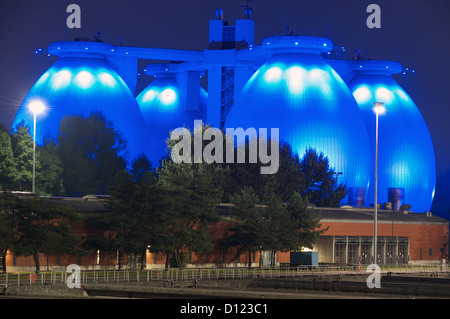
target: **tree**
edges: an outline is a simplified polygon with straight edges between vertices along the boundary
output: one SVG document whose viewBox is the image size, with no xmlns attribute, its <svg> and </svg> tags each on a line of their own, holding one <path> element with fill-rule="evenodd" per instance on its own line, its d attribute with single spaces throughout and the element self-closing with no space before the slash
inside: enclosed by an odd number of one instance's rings
<svg viewBox="0 0 450 319">
<path fill-rule="evenodd" d="M 148 157 L 144 154 L 140 154 L 131 162 L 131 166 L 130 173 L 133 178 L 133 181 L 137 182 L 141 182 L 146 177 L 151 176 L 156 177 L 154 168 L 152 165 L 152 163 Z"/>
<path fill-rule="evenodd" d="M 19 191 L 32 191 L 32 178 L 33 156 L 33 143 L 31 135 L 29 132 L 29 128 L 21 121 L 14 129 L 11 133 L 11 142 L 15 163 L 17 174 L 15 179 L 15 183 L 14 188 Z"/>
<path fill-rule="evenodd" d="M 264 204 L 271 195 L 275 195 L 284 201 L 288 201 L 292 197 L 295 192 L 299 192 L 311 202 L 317 206 L 339 207 L 342 200 L 346 195 L 346 189 L 345 185 L 337 183 L 337 174 L 329 165 L 328 158 L 321 154 L 317 154 L 315 150 L 311 148 L 307 149 L 301 160 L 299 155 L 294 153 L 290 145 L 284 142 L 279 142 L 279 170 L 274 174 L 269 174 L 265 175 L 260 173 L 260 168 L 262 164 L 259 160 L 255 163 L 250 163 L 248 160 L 244 163 L 239 163 L 235 160 L 234 164 L 225 164 L 229 167 L 230 175 L 224 198 L 227 202 L 231 194 L 238 192 L 243 186 L 251 186 L 258 196 L 260 200 L 260 204 Z M 246 154 L 248 154 L 249 144 L 250 143 L 246 142 Z"/>
<path fill-rule="evenodd" d="M 7 192 L 0 192 L 0 252 L 2 257 L 2 268 L 4 273 L 8 272 L 7 271 L 6 266 L 6 257 L 7 251 L 12 249 L 14 245 L 16 238 L 16 231 L 14 219 L 15 214 L 18 207 L 18 200 L 17 196 L 11 193 Z"/>
<path fill-rule="evenodd" d="M 257 206 L 259 199 L 252 187 L 248 186 L 244 186 L 239 193 L 232 195 L 230 199 L 234 206 L 231 212 L 233 218 L 230 222 L 229 230 L 233 234 L 222 240 L 222 244 L 226 247 L 237 247 L 237 255 L 240 255 L 243 251 L 248 251 L 248 267 L 251 267 L 251 256 L 253 252 L 260 251 L 263 245 L 263 240 L 265 229 L 263 224 L 264 214 L 262 208 Z"/>
<path fill-rule="evenodd" d="M 230 225 L 229 229 L 233 234 L 221 242 L 226 246 L 231 246 L 238 247 L 238 254 L 244 251 L 248 251 L 249 257 L 249 266 L 250 268 L 251 253 L 255 251 L 270 251 L 272 256 L 271 261 L 275 262 L 274 256 L 277 251 L 281 251 L 298 250 L 304 247 L 312 248 L 313 243 L 317 240 L 319 235 L 327 230 L 321 230 L 320 217 L 314 215 L 313 211 L 307 207 L 307 202 L 298 192 L 294 193 L 289 201 L 285 204 L 278 196 L 272 195 L 266 200 L 267 205 L 257 206 L 258 198 L 252 187 L 244 187 L 240 192 L 232 197 L 232 202 L 234 206 L 232 213 L 234 220 Z"/>
<path fill-rule="evenodd" d="M 112 123 L 105 118 L 102 114 L 93 112 L 88 117 L 78 116 L 67 116 L 61 121 L 58 138 L 59 153 L 63 166 L 64 171 L 63 175 L 64 187 L 67 195 L 74 196 L 82 196 L 88 194 L 107 194 L 108 186 L 114 184 L 116 174 L 126 168 L 127 146 L 127 142 L 121 133 L 114 128 Z"/>
<path fill-rule="evenodd" d="M 314 244 L 321 234 L 325 233 L 329 228 L 322 229 L 321 219 L 320 215 L 313 212 L 313 209 L 308 207 L 308 201 L 300 195 L 302 194 L 295 192 L 287 204 L 286 207 L 287 212 L 290 217 L 290 224 L 292 228 L 297 235 L 292 237 L 296 240 L 292 242 L 287 246 L 290 250 L 299 249 L 303 247 L 312 249 Z"/>
<path fill-rule="evenodd" d="M 10 135 L 4 126 L 0 126 L 0 190 L 14 190 L 14 186 L 16 181 L 17 175 L 16 163 L 14 157 Z"/>
<path fill-rule="evenodd" d="M 194 164 L 183 163 L 177 164 L 171 161 L 164 161 L 158 172 L 161 184 L 167 190 L 171 203 L 167 212 L 171 222 L 169 229 L 168 234 L 172 235 L 169 240 L 172 244 L 173 251 L 178 267 L 182 266 L 181 257 L 182 252 L 189 250 L 197 252 L 206 252 L 212 249 L 213 245 L 210 233 L 204 232 L 206 226 L 213 224 L 219 221 L 219 216 L 216 210 L 216 206 L 220 203 L 221 195 L 221 189 L 215 185 L 213 176 L 215 168 L 206 163 Z M 202 243 L 198 242 L 200 238 L 204 241 Z"/>
<path fill-rule="evenodd" d="M 286 202 L 295 192 L 300 192 L 303 178 L 303 175 L 300 169 L 300 160 L 297 154 L 294 153 L 290 145 L 281 141 L 279 144 L 279 170 L 274 174 L 261 174 L 260 168 L 263 164 L 258 160 L 257 163 L 251 163 L 247 161 L 244 163 L 237 163 L 237 159 L 233 164 L 226 164 L 230 169 L 230 176 L 226 189 L 228 196 L 239 192 L 242 187 L 247 186 L 252 187 L 263 204 L 265 199 L 272 195 L 276 195 Z M 246 153 L 248 155 L 249 145 L 246 141 Z M 229 196 L 224 198 L 226 202 L 229 198 Z M 269 141 L 267 144 L 272 145 Z M 237 154 L 237 149 L 234 153 Z"/>
<path fill-rule="evenodd" d="M 175 163 L 170 156 L 161 161 L 161 165 L 157 171 L 160 183 L 168 193 L 171 204 L 166 213 L 170 218 L 170 223 L 164 243 L 158 245 L 168 251 L 172 250 L 177 266 L 182 267 L 182 253 L 188 251 L 203 253 L 211 250 L 213 246 L 210 232 L 205 231 L 209 225 L 217 223 L 220 218 L 215 208 L 221 201 L 222 193 L 220 177 L 224 174 L 223 169 L 220 164 L 209 164 L 204 162 L 198 163 L 193 162 L 195 152 L 191 152 L 190 162 Z M 168 140 L 168 146 L 171 155 L 180 139 Z M 190 136 L 184 137 L 193 141 L 192 132 Z M 209 127 L 203 126 L 202 133 Z M 170 264 L 167 259 L 166 265 Z"/>
<path fill-rule="evenodd" d="M 111 190 L 111 198 L 107 206 L 111 210 L 104 216 L 104 222 L 108 225 L 108 229 L 113 232 L 114 236 L 111 240 L 111 247 L 119 252 L 119 254 L 126 253 L 131 254 L 141 255 L 144 261 L 147 248 L 151 243 L 154 237 L 154 233 L 159 231 L 159 216 L 163 215 L 160 211 L 165 209 L 164 205 L 165 201 L 163 190 L 159 187 L 157 179 L 151 168 L 143 174 L 142 170 L 138 170 L 138 175 L 134 175 L 128 171 L 124 171 L 118 174 L 116 184 Z"/>
<path fill-rule="evenodd" d="M 145 260 L 145 254 L 148 246 L 155 241 L 155 233 L 162 233 L 167 232 L 167 228 L 160 230 L 162 221 L 164 226 L 167 218 L 163 211 L 167 210 L 164 191 L 158 183 L 157 177 L 149 160 L 145 155 L 141 155 L 132 161 L 130 170 L 123 170 L 116 175 L 116 183 L 108 190 L 111 196 L 106 206 L 108 211 L 101 220 L 90 219 L 90 235 L 86 243 L 88 248 L 109 251 L 117 251 L 119 255 L 119 268 L 121 268 L 121 255 L 126 254 L 142 255 L 142 260 Z"/>
<path fill-rule="evenodd" d="M 300 170 L 302 174 L 301 195 L 309 200 L 310 202 L 319 207 L 339 207 L 346 194 L 346 187 L 343 183 L 338 184 L 337 175 L 333 168 L 330 168 L 328 158 L 321 153 L 319 155 L 313 148 L 308 148 L 300 162 Z"/>
<path fill-rule="evenodd" d="M 53 140 L 46 140 L 42 146 L 37 147 L 36 154 L 37 161 L 36 166 L 36 193 L 44 195 L 52 195 L 56 196 L 64 194 L 63 173 L 64 173 L 61 160 L 59 156 L 58 146 L 56 144 Z"/>
<path fill-rule="evenodd" d="M 71 225 L 80 221 L 79 217 L 70 207 L 52 207 L 46 206 L 46 201 L 40 198 L 34 197 L 30 199 L 15 198 L 14 203 L 14 208 L 11 215 L 15 237 L 12 245 L 12 249 L 16 255 L 23 256 L 33 256 L 36 268 L 36 273 L 40 273 L 39 253 L 44 253 L 48 255 L 59 255 L 66 254 L 77 255 L 83 251 L 78 247 L 82 239 L 77 235 L 73 233 Z"/>
</svg>

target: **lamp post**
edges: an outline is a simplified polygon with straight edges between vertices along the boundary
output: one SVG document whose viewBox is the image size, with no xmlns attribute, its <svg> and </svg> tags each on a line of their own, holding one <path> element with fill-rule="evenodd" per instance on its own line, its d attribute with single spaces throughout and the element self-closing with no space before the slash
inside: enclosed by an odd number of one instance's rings
<svg viewBox="0 0 450 319">
<path fill-rule="evenodd" d="M 32 193 L 36 194 L 35 193 L 35 177 L 36 157 L 36 120 L 37 114 L 41 114 L 44 110 L 45 109 L 45 105 L 40 101 L 35 100 L 35 101 L 30 102 L 29 106 L 29 110 L 33 113 L 34 120 L 33 129 L 33 160 L 32 181 Z"/>
<path fill-rule="evenodd" d="M 374 240 L 373 238 L 374 246 L 374 263 L 377 264 L 377 212 L 378 210 L 377 195 L 378 161 L 378 119 L 379 115 L 383 115 L 385 113 L 386 109 L 383 104 L 384 103 L 379 102 L 375 102 L 373 109 L 376 115 L 376 132 L 375 155 L 375 169 L 374 192 Z"/>
</svg>

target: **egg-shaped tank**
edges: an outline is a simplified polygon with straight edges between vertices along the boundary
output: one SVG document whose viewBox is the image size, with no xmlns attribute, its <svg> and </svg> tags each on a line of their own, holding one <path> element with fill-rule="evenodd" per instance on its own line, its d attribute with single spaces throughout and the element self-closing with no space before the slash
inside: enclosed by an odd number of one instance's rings
<svg viewBox="0 0 450 319">
<path fill-rule="evenodd" d="M 370 175 L 370 152 L 367 131 L 360 111 L 345 82 L 320 54 L 333 48 L 330 40 L 323 38 L 293 36 L 266 38 L 262 45 L 271 55 L 249 80 L 233 106 L 226 122 L 226 127 L 231 128 L 241 127 L 266 128 L 279 128 L 280 140 L 287 142 L 301 158 L 309 146 L 328 157 L 330 165 L 338 175 L 339 181 L 346 184 L 349 192 L 348 203 L 358 206 L 364 205 L 364 197 L 368 187 Z"/>
<path fill-rule="evenodd" d="M 392 209 L 398 209 L 401 204 L 411 205 L 411 210 L 418 212 L 424 212 L 430 210 L 434 194 L 436 175 L 435 155 L 432 140 L 426 124 L 417 106 L 411 98 L 392 76 L 392 74 L 401 73 L 402 67 L 398 62 L 388 61 L 365 60 L 361 61 L 351 61 L 349 66 L 357 74 L 348 84 L 360 108 L 365 120 L 368 131 L 372 155 L 372 167 L 375 167 L 376 117 L 373 109 L 375 101 L 384 103 L 385 113 L 379 116 L 378 141 L 377 203 L 391 203 Z M 374 203 L 374 182 L 369 189 L 369 197 L 370 203 Z M 370 180 L 374 180 L 374 168 Z"/>
<path fill-rule="evenodd" d="M 68 115 L 78 115 L 87 116 L 93 112 L 103 113 L 107 121 L 111 121 L 115 129 L 121 132 L 128 142 L 128 161 L 141 154 L 147 154 L 146 130 L 145 123 L 134 96 L 123 80 L 103 58 L 96 56 L 72 56 L 68 57 L 61 57 L 40 77 L 27 94 L 18 111 L 13 122 L 13 128 L 22 121 L 30 128 L 33 135 L 33 115 L 29 108 L 30 102 L 39 101 L 45 105 L 45 111 L 36 117 L 36 141 L 39 145 L 48 137 L 56 140 L 61 120 Z"/>
<path fill-rule="evenodd" d="M 207 93 L 203 88 L 199 87 L 199 103 L 198 108 L 188 109 L 185 104 L 183 98 L 184 93 L 179 84 L 173 69 L 173 65 L 154 65 L 152 70 L 146 70 L 147 74 L 155 76 L 154 80 L 138 95 L 136 99 L 148 129 L 147 138 L 149 142 L 149 157 L 154 166 L 158 166 L 162 158 L 168 155 L 167 143 L 166 142 L 170 137 L 170 132 L 175 129 L 183 127 L 194 130 L 194 120 L 200 120 L 204 121 L 207 99 Z M 151 69 L 150 65 L 147 69 Z"/>
</svg>

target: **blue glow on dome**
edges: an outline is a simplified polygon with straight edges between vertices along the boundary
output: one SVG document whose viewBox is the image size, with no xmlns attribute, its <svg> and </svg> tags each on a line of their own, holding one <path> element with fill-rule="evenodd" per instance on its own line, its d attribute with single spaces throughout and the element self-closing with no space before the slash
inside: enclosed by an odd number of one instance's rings
<svg viewBox="0 0 450 319">
<path fill-rule="evenodd" d="M 29 103 L 34 100 L 41 100 L 46 106 L 45 113 L 37 116 L 37 123 L 36 142 L 41 145 L 46 137 L 57 138 L 60 121 L 67 115 L 88 115 L 92 112 L 101 112 L 107 119 L 113 123 L 115 129 L 119 130 L 128 141 L 129 153 L 129 161 L 141 153 L 147 154 L 147 148 L 145 135 L 146 131 L 145 123 L 134 96 L 120 76 L 103 59 L 84 57 L 64 57 L 59 59 L 41 76 L 30 90 L 19 108 L 13 123 L 13 128 L 23 120 L 33 133 L 33 116 L 28 110 Z"/>
<path fill-rule="evenodd" d="M 294 152 L 302 156 L 308 147 L 312 147 L 327 156 L 333 169 L 344 174 L 339 176 L 339 181 L 346 183 L 348 187 L 364 188 L 368 190 L 370 174 L 370 152 L 367 131 L 360 111 L 346 84 L 325 60 L 318 54 L 294 53 L 280 53 L 274 55 L 263 65 L 257 70 L 247 83 L 228 116 L 225 127 L 232 128 L 279 128 L 280 139 L 290 144 Z"/>
<path fill-rule="evenodd" d="M 150 144 L 149 157 L 154 166 L 158 166 L 161 158 L 167 155 L 167 148 L 166 141 L 170 136 L 170 132 L 176 128 L 183 127 L 193 129 L 194 120 L 196 119 L 205 121 L 204 114 L 206 110 L 207 94 L 204 89 L 200 89 L 199 107 L 198 111 L 193 111 L 187 110 L 182 99 L 182 92 L 179 87 L 175 76 L 165 75 L 166 76 L 157 77 L 138 95 L 136 99 L 148 129 L 146 136 Z"/>
<path fill-rule="evenodd" d="M 374 102 L 383 102 L 386 109 L 385 114 L 379 117 L 378 180 L 378 203 L 389 202 L 388 188 L 404 189 L 404 199 L 403 203 L 412 205 L 411 209 L 418 212 L 429 211 L 433 200 L 436 177 L 435 155 L 431 138 L 425 122 L 419 110 L 411 98 L 389 74 L 372 74 L 369 70 L 367 73 L 362 72 L 349 82 L 349 86 L 363 114 L 368 131 L 372 155 L 372 163 L 374 163 L 376 119 L 372 110 Z M 368 195 L 370 203 L 374 203 L 374 191 L 372 183 Z M 371 180 L 375 179 L 373 171 Z"/>
</svg>

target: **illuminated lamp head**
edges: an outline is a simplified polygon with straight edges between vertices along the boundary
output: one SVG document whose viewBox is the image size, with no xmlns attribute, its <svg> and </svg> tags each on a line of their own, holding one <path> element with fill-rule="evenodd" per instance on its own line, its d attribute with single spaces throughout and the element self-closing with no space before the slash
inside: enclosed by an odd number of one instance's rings
<svg viewBox="0 0 450 319">
<path fill-rule="evenodd" d="M 32 100 L 28 105 L 29 110 L 35 115 L 37 115 L 42 114 L 45 110 L 45 104 L 40 100 Z"/>
<path fill-rule="evenodd" d="M 386 111 L 386 109 L 384 105 L 384 103 L 380 102 L 375 102 L 374 104 L 373 111 L 378 115 L 384 115 Z"/>
</svg>

